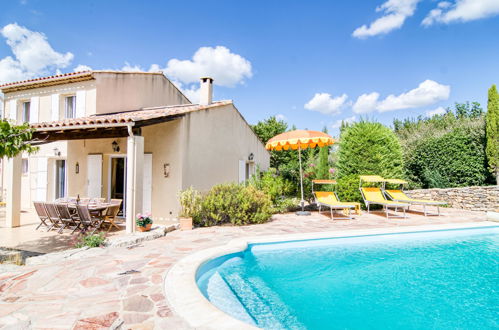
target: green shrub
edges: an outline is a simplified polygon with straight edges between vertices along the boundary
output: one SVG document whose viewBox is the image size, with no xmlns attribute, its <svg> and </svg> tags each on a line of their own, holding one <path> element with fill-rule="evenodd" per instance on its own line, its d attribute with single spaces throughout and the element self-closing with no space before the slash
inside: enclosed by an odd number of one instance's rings
<svg viewBox="0 0 499 330">
<path fill-rule="evenodd" d="M 273 203 L 275 203 L 291 193 L 293 190 L 293 183 L 278 175 L 276 169 L 270 168 L 268 171 L 256 174 L 249 180 L 249 184 L 257 189 L 262 191 L 268 195 L 271 199 Z"/>
<path fill-rule="evenodd" d="M 403 160 L 402 149 L 396 135 L 388 127 L 376 122 L 361 121 L 345 128 L 341 133 L 340 137 L 337 168 L 339 178 L 354 175 L 378 175 L 389 178 L 403 178 Z"/>
<path fill-rule="evenodd" d="M 220 225 L 229 223 L 235 225 L 243 225 L 259 223 L 263 223 L 269 220 L 272 214 L 272 202 L 268 195 L 252 186 L 246 186 L 235 184 L 220 184 L 213 187 L 202 199 L 200 214 L 194 217 L 194 223 L 199 226 L 209 226 Z"/>
<path fill-rule="evenodd" d="M 406 167 L 411 179 L 424 188 L 437 187 L 453 187 L 477 185 L 481 185 L 485 183 L 489 175 L 486 167 L 485 144 L 485 136 L 483 127 L 480 129 L 462 127 L 456 128 L 440 136 L 425 139 L 415 146 L 411 154 L 406 155 Z"/>
<path fill-rule="evenodd" d="M 180 217 L 196 217 L 200 213 L 202 197 L 200 193 L 191 186 L 187 189 L 180 192 L 178 196 L 181 208 Z"/>
<path fill-rule="evenodd" d="M 90 234 L 82 236 L 79 240 L 75 245 L 76 248 L 80 248 L 86 246 L 90 247 L 90 248 L 103 246 L 106 239 L 104 233 L 99 233 L 97 234 Z"/>
<path fill-rule="evenodd" d="M 337 180 L 336 191 L 339 198 L 342 202 L 360 202 L 363 206 L 363 199 L 359 189 L 359 175 L 352 174 L 347 176 L 341 177 Z"/>
</svg>

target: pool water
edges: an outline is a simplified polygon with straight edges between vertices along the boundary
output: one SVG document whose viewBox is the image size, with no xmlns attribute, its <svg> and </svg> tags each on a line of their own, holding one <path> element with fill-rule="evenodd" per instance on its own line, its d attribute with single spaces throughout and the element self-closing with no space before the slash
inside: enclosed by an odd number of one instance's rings
<svg viewBox="0 0 499 330">
<path fill-rule="evenodd" d="M 202 293 L 217 307 L 234 317 L 258 327 L 268 329 L 484 329 L 499 328 L 499 226 L 473 229 L 425 232 L 314 240 L 250 245 L 245 251 L 212 260 L 199 269 L 197 281 Z"/>
</svg>

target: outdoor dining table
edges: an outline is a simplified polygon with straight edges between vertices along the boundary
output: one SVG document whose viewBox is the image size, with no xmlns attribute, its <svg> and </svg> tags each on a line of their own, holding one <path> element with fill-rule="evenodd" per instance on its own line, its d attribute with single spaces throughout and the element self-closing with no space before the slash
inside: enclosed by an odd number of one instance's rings
<svg viewBox="0 0 499 330">
<path fill-rule="evenodd" d="M 99 215 L 103 215 L 102 214 L 108 207 L 112 205 L 113 204 L 107 203 L 99 203 L 97 204 L 86 204 L 90 213 L 99 213 Z M 76 211 L 76 208 L 77 204 L 75 203 L 66 203 L 71 211 Z"/>
</svg>

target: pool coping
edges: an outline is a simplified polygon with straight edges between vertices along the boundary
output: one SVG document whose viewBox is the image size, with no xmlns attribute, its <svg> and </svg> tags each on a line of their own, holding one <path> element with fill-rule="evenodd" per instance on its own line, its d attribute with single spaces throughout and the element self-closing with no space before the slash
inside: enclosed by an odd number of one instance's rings
<svg viewBox="0 0 499 330">
<path fill-rule="evenodd" d="M 389 227 L 306 233 L 235 238 L 224 245 L 200 251 L 185 257 L 177 262 L 166 274 L 164 284 L 164 292 L 174 312 L 179 316 L 190 326 L 197 329 L 259 329 L 251 325 L 236 319 L 217 308 L 206 299 L 197 286 L 196 277 L 197 270 L 206 262 L 221 256 L 228 254 L 240 252 L 246 249 L 249 244 L 282 242 L 315 239 L 362 236 L 369 235 L 409 233 L 444 230 L 474 228 L 498 226 L 497 222 L 486 221 L 478 222 L 395 227 Z"/>
</svg>

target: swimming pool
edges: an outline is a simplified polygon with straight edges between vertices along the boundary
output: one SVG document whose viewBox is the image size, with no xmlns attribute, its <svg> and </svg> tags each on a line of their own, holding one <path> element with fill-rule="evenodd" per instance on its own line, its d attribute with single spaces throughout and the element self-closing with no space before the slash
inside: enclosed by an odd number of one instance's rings
<svg viewBox="0 0 499 330">
<path fill-rule="evenodd" d="M 403 328 L 407 329 L 438 328 L 486 329 L 499 327 L 499 226 L 481 228 L 365 236 L 297 241 L 261 244 L 250 244 L 246 250 L 214 259 L 201 266 L 197 273 L 197 283 L 202 293 L 211 303 L 231 316 L 254 326 L 269 329 L 316 329 Z"/>
</svg>

